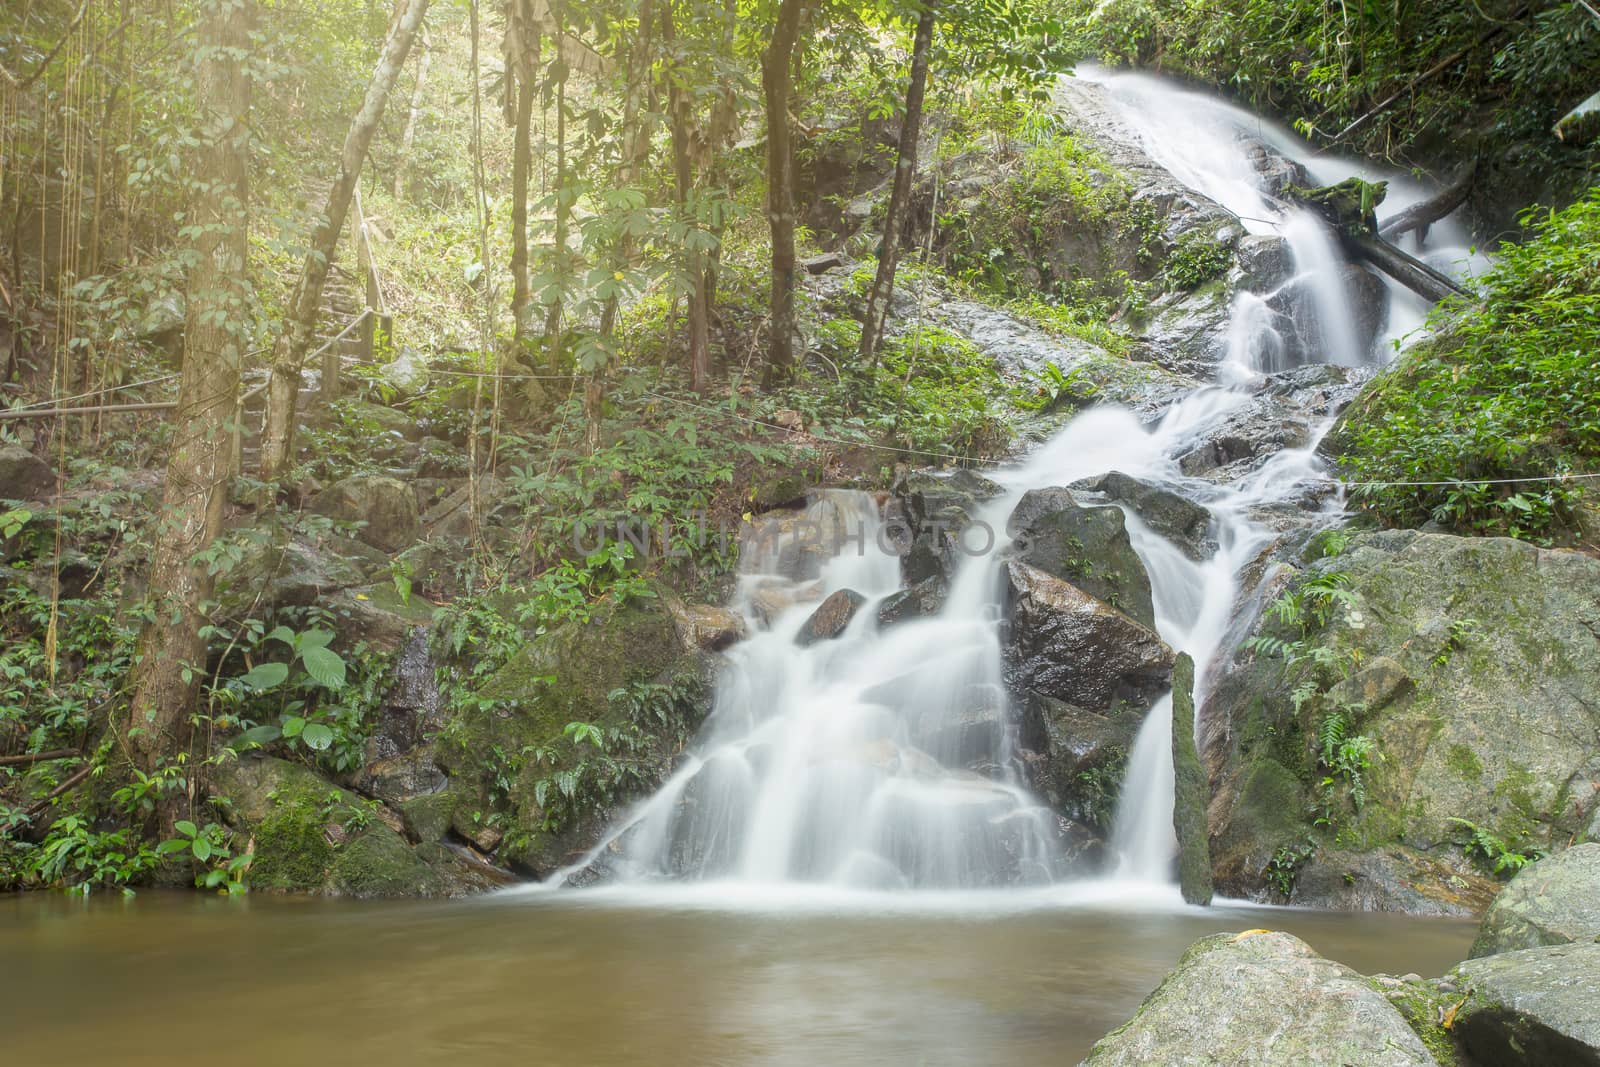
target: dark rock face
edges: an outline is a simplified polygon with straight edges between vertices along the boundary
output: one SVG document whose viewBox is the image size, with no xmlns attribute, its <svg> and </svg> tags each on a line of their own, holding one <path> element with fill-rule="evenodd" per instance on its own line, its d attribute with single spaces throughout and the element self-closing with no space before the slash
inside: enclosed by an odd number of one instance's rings
<svg viewBox="0 0 1600 1067">
<path fill-rule="evenodd" d="M 1049 801 L 1051 808 L 1101 837 L 1110 833 L 1127 761 L 1142 718 L 1135 709 L 1112 715 L 1091 711 L 1031 691 L 1021 694 L 1019 743 L 1030 786 Z"/>
<path fill-rule="evenodd" d="M 669 599 L 667 605 L 677 627 L 680 638 L 686 646 L 709 652 L 721 651 L 748 636 L 746 621 L 738 613 L 728 609 L 707 604 L 686 604 L 675 599 Z"/>
<path fill-rule="evenodd" d="M 1197 562 L 1206 560 L 1216 551 L 1216 545 L 1210 535 L 1211 515 L 1207 509 L 1171 491 L 1153 485 L 1120 472 L 1113 472 L 1077 483 L 1071 488 L 1102 493 L 1112 500 L 1127 506 L 1151 529 L 1171 541 Z"/>
<path fill-rule="evenodd" d="M 835 639 L 843 633 L 867 598 L 853 590 L 841 589 L 827 596 L 802 626 L 795 639 L 797 645 L 807 646 L 822 640 Z"/>
<path fill-rule="evenodd" d="M 1322 958 L 1301 940 L 1284 933 L 1252 931 L 1236 935 L 1220 934 L 1197 941 L 1129 1022 L 1096 1044 L 1084 1067 L 1130 1067 L 1154 1064 L 1184 1064 L 1196 1067 L 1271 1067 L 1285 1063 L 1313 1067 L 1437 1067 L 1437 1062 L 1395 1007 L 1367 979 L 1341 964 Z"/>
<path fill-rule="evenodd" d="M 1600 843 L 1580 844 L 1524 868 L 1496 898 L 1485 915 L 1471 953 L 1474 958 L 1510 951 L 1575 942 L 1600 941 Z"/>
<path fill-rule="evenodd" d="M 950 472 L 923 470 L 910 471 L 895 487 L 894 496 L 904 528 L 900 532 L 908 538 L 902 558 L 902 573 L 908 586 L 933 578 L 949 582 L 963 554 L 982 551 L 992 530 L 983 535 L 975 533 L 971 545 L 962 537 L 984 502 L 1001 495 L 1003 491 L 999 485 L 970 470 L 960 468 Z"/>
<path fill-rule="evenodd" d="M 1127 535 L 1123 513 L 1116 507 L 1083 507 L 1066 488 L 1049 488 L 1026 492 L 1007 521 L 1007 532 L 1015 539 L 1011 551 L 1015 558 L 1070 584 L 1118 609 L 1148 628 L 1154 628 L 1154 612 L 1149 578 Z"/>
<path fill-rule="evenodd" d="M 1596 976 L 1600 976 L 1600 943 L 1586 942 L 1507 952 L 1461 964 L 1450 977 L 1469 995 L 1455 1016 L 1454 1033 L 1474 1063 L 1490 1067 L 1518 1067 L 1525 1064 L 1559 1064 L 1565 1067 L 1600 1067 L 1600 998 L 1596 994 Z"/>
<path fill-rule="evenodd" d="M 56 484 L 54 474 L 49 465 L 22 446 L 14 444 L 0 445 L 0 500 L 30 500 L 42 497 Z"/>
<path fill-rule="evenodd" d="M 1025 563 L 1014 561 L 1004 566 L 1009 622 L 1003 648 L 1008 682 L 1015 691 L 1029 689 L 1089 710 L 1106 710 L 1122 702 L 1145 710 L 1169 685 L 1173 654 L 1158 635 L 1129 616 L 1064 581 Z"/>
<path fill-rule="evenodd" d="M 1178 656 L 1173 667 L 1172 738 L 1175 779 L 1174 824 L 1179 850 L 1179 877 L 1182 896 L 1187 903 L 1202 905 L 1209 904 L 1213 895 L 1207 834 L 1206 812 L 1209 796 L 1207 781 L 1197 753 L 1194 738 L 1194 663 L 1186 653 Z"/>
<path fill-rule="evenodd" d="M 357 475 L 338 481 L 318 495 L 313 505 L 315 511 L 339 521 L 364 523 L 356 535 L 364 542 L 386 552 L 399 552 L 417 540 L 422 530 L 415 495 L 409 486 L 395 478 L 371 475 Z"/>
<path fill-rule="evenodd" d="M 878 622 L 881 628 L 916 618 L 930 618 L 936 616 L 943 606 L 948 590 L 944 579 L 932 576 L 885 598 L 880 605 L 878 612 Z"/>
</svg>

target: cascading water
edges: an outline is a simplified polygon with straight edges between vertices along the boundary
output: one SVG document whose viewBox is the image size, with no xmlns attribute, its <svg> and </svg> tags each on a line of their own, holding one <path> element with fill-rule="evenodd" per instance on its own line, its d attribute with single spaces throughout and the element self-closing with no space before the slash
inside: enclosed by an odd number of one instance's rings
<svg viewBox="0 0 1600 1067">
<path fill-rule="evenodd" d="M 964 560 L 937 615 L 879 627 L 877 607 L 903 583 L 878 500 L 861 493 L 827 492 L 814 501 L 802 526 L 746 549 L 737 602 L 754 635 L 730 649 L 706 735 L 665 786 L 620 821 L 606 840 L 565 874 L 601 866 L 616 879 L 797 883 L 871 889 L 951 889 L 1051 883 L 1065 871 L 1056 818 L 1028 791 L 1019 772 L 1003 677 L 1000 592 L 1007 517 L 1025 492 L 1118 471 L 1207 507 L 1215 553 L 1198 563 L 1127 511 L 1128 534 L 1151 579 L 1156 628 L 1169 645 L 1194 657 L 1198 697 L 1236 609 L 1240 572 L 1275 535 L 1252 516 L 1274 505 L 1302 506 L 1308 484 L 1321 477 L 1312 448 L 1286 449 L 1228 485 L 1185 473 L 1177 461 L 1223 419 L 1243 408 L 1262 377 L 1303 361 L 1352 366 L 1377 362 L 1389 346 L 1363 339 L 1339 248 L 1319 222 L 1263 194 L 1262 173 L 1240 142 L 1250 140 L 1304 167 L 1316 183 L 1337 182 L 1356 168 L 1310 158 L 1299 141 L 1238 109 L 1142 76 L 1089 72 L 1149 155 L 1179 179 L 1233 213 L 1252 233 L 1284 237 L 1303 297 L 1290 339 L 1271 295 L 1238 291 L 1231 306 L 1228 351 L 1217 381 L 1172 403 L 1153 427 L 1110 405 L 1082 413 L 1022 464 L 988 473 L 1005 491 L 974 516 L 1000 541 Z M 1113 832 L 1116 880 L 1153 886 L 1170 884 L 1174 851 L 1170 695 L 1153 705 L 1131 752 Z M 845 589 L 860 603 L 846 629 L 832 640 L 800 640 L 817 603 Z M 1415 302 L 1390 290 L 1386 317 L 1391 338 L 1421 321 Z M 1423 191 L 1392 181 L 1390 198 L 1404 205 Z M 1447 251 L 1433 257 L 1449 265 L 1463 256 Z"/>
</svg>

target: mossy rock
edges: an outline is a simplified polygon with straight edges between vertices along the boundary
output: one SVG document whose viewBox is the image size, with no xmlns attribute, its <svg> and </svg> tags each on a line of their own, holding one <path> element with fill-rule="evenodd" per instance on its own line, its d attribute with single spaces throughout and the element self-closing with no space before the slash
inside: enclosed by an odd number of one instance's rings
<svg viewBox="0 0 1600 1067">
<path fill-rule="evenodd" d="M 1504 538 L 1469 538 L 1409 531 L 1354 533 L 1340 553 L 1308 564 L 1304 577 L 1338 575 L 1341 592 L 1322 622 L 1312 621 L 1303 638 L 1307 647 L 1344 666 L 1296 702 L 1292 691 L 1312 676 L 1307 669 L 1286 673 L 1282 659 L 1245 650 L 1222 672 L 1205 708 L 1206 762 L 1219 789 L 1211 820 L 1220 883 L 1229 894 L 1261 894 L 1264 882 L 1250 883 L 1249 865 L 1282 843 L 1284 815 L 1331 806 L 1331 819 L 1314 833 L 1321 845 L 1350 854 L 1339 865 L 1358 872 L 1367 886 L 1406 886 L 1393 904 L 1474 914 L 1485 902 L 1463 848 L 1472 833 L 1460 820 L 1487 831 L 1515 851 L 1556 850 L 1581 837 L 1600 811 L 1600 797 L 1586 787 L 1600 771 L 1594 740 L 1600 736 L 1600 707 L 1593 701 L 1594 679 L 1600 676 L 1600 560 Z M 1365 804 L 1357 805 L 1345 778 L 1328 791 L 1316 739 L 1322 720 L 1336 711 L 1347 719 L 1347 734 L 1368 736 L 1376 744 L 1363 778 Z M 1267 760 L 1279 765 L 1273 797 L 1257 797 L 1259 767 Z M 1328 905 L 1374 897 L 1337 890 L 1330 899 L 1295 902 Z M 1250 636 L 1286 636 L 1264 615 Z M 1418 884 L 1428 868 L 1444 880 L 1434 889 Z"/>
<path fill-rule="evenodd" d="M 605 827 L 611 811 L 664 779 L 682 742 L 704 716 L 705 708 L 686 698 L 661 720 L 635 723 L 626 701 L 611 699 L 612 693 L 646 684 L 669 685 L 674 693 L 697 694 L 705 690 L 711 661 L 683 644 L 663 595 L 633 598 L 621 606 L 607 600 L 596 606 L 588 622 L 569 622 L 535 638 L 466 700 L 458 702 L 439 739 L 438 762 L 451 776 L 450 822 L 459 835 L 496 849 L 499 861 L 540 878 L 592 844 Z M 621 794 L 559 810 L 553 787 L 546 784 L 545 805 L 539 804 L 539 782 L 584 773 L 584 754 L 564 733 L 569 723 L 590 723 L 606 731 L 639 729 L 643 750 L 628 755 L 630 773 Z"/>
<path fill-rule="evenodd" d="M 213 793 L 226 801 L 214 802 L 242 837 L 253 840 L 253 860 L 245 879 L 251 890 L 300 892 L 369 897 L 403 897 L 457 895 L 486 888 L 487 884 L 452 859 L 437 867 L 421 860 L 402 835 L 384 821 L 390 816 L 375 803 L 332 784 L 305 766 L 276 758 L 251 756 L 222 765 L 213 772 Z"/>
</svg>

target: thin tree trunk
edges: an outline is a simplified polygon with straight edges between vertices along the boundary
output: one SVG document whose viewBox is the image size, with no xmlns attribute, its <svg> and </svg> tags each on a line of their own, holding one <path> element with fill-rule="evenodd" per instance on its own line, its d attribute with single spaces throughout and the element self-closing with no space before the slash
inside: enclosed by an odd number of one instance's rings
<svg viewBox="0 0 1600 1067">
<path fill-rule="evenodd" d="M 196 85 L 202 128 L 189 219 L 198 234 L 187 282 L 189 296 L 176 434 L 168 462 L 163 498 L 162 529 L 155 542 L 148 589 L 156 615 L 141 630 L 128 720 L 123 736 L 127 756 L 145 774 L 172 762 L 185 747 L 184 724 L 195 698 L 205 655 L 202 604 L 212 596 L 214 582 L 207 568 L 194 558 L 222 532 L 229 468 L 227 421 L 234 409 L 247 318 L 248 190 L 248 144 L 250 83 L 243 57 L 250 44 L 253 5 L 210 0 L 200 28 L 201 60 Z M 163 831 L 171 828 L 179 798 L 170 796 L 159 815 Z"/>
<path fill-rule="evenodd" d="M 535 77 L 540 45 L 539 29 L 526 14 L 522 2 L 513 0 L 508 16 L 507 69 L 514 72 L 516 83 L 515 89 L 514 138 L 512 180 L 512 237 L 511 268 L 513 284 L 512 302 L 514 350 L 519 356 L 527 350 L 532 301 L 528 248 L 528 192 L 531 173 L 531 121 L 536 93 Z"/>
<path fill-rule="evenodd" d="M 691 207 L 693 188 L 693 171 L 691 159 L 691 119 L 689 95 L 678 75 L 670 71 L 667 76 L 676 197 L 681 224 L 685 227 L 686 239 L 696 226 Z M 696 392 L 703 392 L 708 388 L 709 366 L 709 343 L 707 313 L 705 302 L 705 273 L 703 253 L 691 243 L 685 254 L 685 265 L 690 284 L 687 305 L 689 343 L 688 362 L 691 386 Z M 676 40 L 671 1 L 662 4 L 662 42 L 669 52 L 674 49 Z"/>
<path fill-rule="evenodd" d="M 284 328 L 277 338 L 272 355 L 266 424 L 262 440 L 260 480 L 272 483 L 284 473 L 291 459 L 301 365 L 312 342 L 326 278 L 347 214 L 352 193 L 390 93 L 414 41 L 430 0 L 410 0 L 390 35 L 367 90 L 363 104 L 350 123 L 341 152 L 339 173 L 332 187 L 303 267 Z"/>
<path fill-rule="evenodd" d="M 545 323 L 545 339 L 548 346 L 547 355 L 549 370 L 552 375 L 560 374 L 563 336 L 562 319 L 564 304 L 563 293 L 568 281 L 569 268 L 568 227 L 572 200 L 567 185 L 569 180 L 566 139 L 566 89 L 567 73 L 565 61 L 558 57 L 556 64 L 556 176 L 554 234 L 552 252 L 553 275 L 556 280 L 556 295 L 548 306 Z M 558 39 L 564 32 L 564 25 L 558 13 L 556 23 Z"/>
<path fill-rule="evenodd" d="M 640 0 L 638 32 L 628 62 L 621 130 L 622 149 L 615 181 L 617 187 L 626 188 L 634 183 L 647 165 L 650 149 L 650 136 L 641 114 L 649 84 L 652 55 L 654 13 L 652 0 Z M 603 409 L 605 365 L 591 370 L 585 388 L 586 446 L 590 454 L 597 449 Z M 614 293 L 603 304 L 598 334 L 610 357 L 620 302 L 620 296 Z M 625 228 L 615 241 L 612 270 L 619 276 L 633 263 L 636 242 Z"/>
<path fill-rule="evenodd" d="M 898 148 L 898 159 L 889 203 L 886 210 L 876 276 L 867 301 L 860 347 L 860 361 L 877 363 L 877 350 L 887 316 L 895 278 L 902 218 L 907 208 L 916 167 L 929 55 L 937 7 L 930 1 L 920 15 L 915 33 L 906 107 Z"/>
<path fill-rule="evenodd" d="M 421 46 L 417 74 L 409 104 L 407 119 L 402 135 L 398 161 L 395 172 L 393 194 L 397 200 L 403 198 L 407 176 L 417 128 L 420 122 L 426 82 L 431 56 L 431 40 L 427 27 L 423 25 L 419 32 Z"/>
<path fill-rule="evenodd" d="M 788 381 L 793 375 L 795 322 L 794 296 L 796 267 L 794 181 L 792 134 L 788 114 L 792 84 L 792 61 L 804 0 L 782 0 L 769 46 L 763 53 L 762 64 L 767 132 L 768 212 L 771 235 L 770 343 L 766 378 L 768 386 Z"/>
</svg>

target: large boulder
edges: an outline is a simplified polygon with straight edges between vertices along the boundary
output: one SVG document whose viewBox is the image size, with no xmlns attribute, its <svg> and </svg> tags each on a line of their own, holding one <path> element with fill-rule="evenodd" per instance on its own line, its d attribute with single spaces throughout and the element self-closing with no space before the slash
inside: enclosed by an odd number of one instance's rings
<svg viewBox="0 0 1600 1067">
<path fill-rule="evenodd" d="M 27 449 L 18 444 L 0 444 L 0 500 L 31 500 L 44 496 L 55 484 L 54 474 L 50 466 Z"/>
<path fill-rule="evenodd" d="M 903 549 L 902 570 L 908 586 L 933 577 L 948 581 L 963 556 L 995 546 L 995 531 L 973 533 L 970 545 L 963 536 L 985 503 L 1003 494 L 1001 486 L 969 469 L 960 468 L 951 471 L 911 470 L 893 488 L 897 517 L 910 541 Z"/>
<path fill-rule="evenodd" d="M 1210 535 L 1211 514 L 1208 509 L 1173 492 L 1140 480 L 1117 470 L 1073 484 L 1072 488 L 1101 493 L 1112 500 L 1127 506 L 1152 530 L 1175 544 L 1191 559 L 1201 562 L 1213 555 L 1217 547 Z"/>
<path fill-rule="evenodd" d="M 337 521 L 361 524 L 356 536 L 364 542 L 386 552 L 397 553 L 414 543 L 421 535 L 421 523 L 415 495 L 409 486 L 395 478 L 377 475 L 355 475 L 336 482 L 317 496 L 312 509 Z"/>
<path fill-rule="evenodd" d="M 436 759 L 451 778 L 445 796 L 451 829 L 519 872 L 543 878 L 596 843 L 617 808 L 639 798 L 663 781 L 707 710 L 702 700 L 711 667 L 706 654 L 685 645 L 663 597 L 597 604 L 587 621 L 571 621 L 535 638 L 454 708 L 438 739 Z M 626 756 L 625 764 L 591 758 L 593 748 L 566 735 L 571 723 L 592 724 L 610 737 L 607 750 Z"/>
<path fill-rule="evenodd" d="M 1453 1029 L 1466 1053 L 1481 1067 L 1518 1067 L 1525 1064 L 1559 1064 L 1565 1067 L 1600 1067 L 1600 997 L 1597 993 L 1597 978 L 1600 974 L 1600 943 L 1588 942 L 1514 951 L 1465 962 L 1452 973 L 1451 980 L 1468 994 L 1455 1016 Z"/>
<path fill-rule="evenodd" d="M 1112 506 L 1084 507 L 1067 488 L 1049 488 L 1027 491 L 1007 519 L 1007 533 L 1014 539 L 1010 551 L 1013 557 L 1068 583 L 1117 608 L 1151 630 L 1155 625 L 1152 593 L 1148 575 L 1130 540 L 1121 509 Z"/>
<path fill-rule="evenodd" d="M 211 773 L 214 795 L 227 799 L 220 809 L 226 819 L 253 842 L 253 859 L 245 879 L 253 890 L 305 892 L 362 897 L 418 897 L 457 896 L 482 891 L 499 883 L 490 870 L 439 847 L 413 847 L 404 836 L 400 819 L 382 804 L 338 787 L 303 765 L 273 758 L 248 756 L 221 764 Z"/>
<path fill-rule="evenodd" d="M 1524 868 L 1499 895 L 1484 917 L 1471 953 L 1474 958 L 1515 950 L 1575 942 L 1600 940 L 1600 843 L 1580 844 Z"/>
<path fill-rule="evenodd" d="M 1014 691 L 1032 690 L 1085 709 L 1104 711 L 1121 706 L 1145 709 L 1169 687 L 1173 652 L 1154 631 L 1114 607 L 1044 571 L 1019 561 L 1008 562 L 1004 568 L 1008 622 L 1003 647 L 1007 679 Z"/>
<path fill-rule="evenodd" d="M 1116 709 L 1112 714 L 1087 710 L 1031 691 L 1020 696 L 1021 722 L 1019 741 L 1031 788 L 1046 799 L 1054 811 L 1100 834 L 1109 837 L 1129 755 L 1143 717 L 1137 708 Z"/>
<path fill-rule="evenodd" d="M 1308 840 L 1328 844 L 1310 812 L 1329 803 L 1319 737 L 1333 715 L 1343 718 L 1342 734 L 1372 738 L 1357 798 L 1345 779 L 1331 799 L 1340 850 L 1317 894 L 1294 892 L 1294 903 L 1474 913 L 1487 901 L 1473 889 L 1469 847 L 1486 836 L 1513 850 L 1554 850 L 1586 835 L 1600 813 L 1600 706 L 1594 699 L 1594 679 L 1600 676 L 1600 559 L 1509 540 L 1400 531 L 1354 534 L 1340 554 L 1307 563 L 1295 588 L 1338 588 L 1321 615 L 1303 611 L 1297 625 L 1286 628 L 1269 613 L 1255 623 L 1251 635 L 1288 640 L 1337 669 L 1287 668 L 1283 658 L 1245 650 L 1224 666 L 1202 713 L 1202 753 L 1215 788 L 1210 820 L 1219 892 L 1243 896 L 1266 894 L 1273 857 Z"/>
<path fill-rule="evenodd" d="M 1096 1044 L 1084 1067 L 1118 1067 L 1122 1065 L 1182 1064 L 1192 1067 L 1277 1067 L 1286 1063 L 1304 1067 L 1436 1067 L 1436 1061 L 1403 1017 L 1368 980 L 1343 965 L 1320 957 L 1300 939 L 1284 933 L 1250 931 L 1236 935 L 1219 934 L 1197 942 L 1187 950 L 1176 968 L 1144 1002 L 1131 1020 Z"/>
<path fill-rule="evenodd" d="M 1175 784 L 1174 797 L 1174 825 L 1179 851 L 1179 879 L 1182 896 L 1187 903 L 1202 905 L 1209 904 L 1213 896 L 1207 835 L 1207 783 L 1198 756 L 1194 739 L 1194 664 L 1189 654 L 1178 655 L 1173 671 L 1172 716 L 1171 734 Z"/>
</svg>

